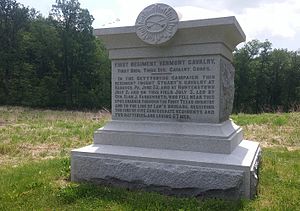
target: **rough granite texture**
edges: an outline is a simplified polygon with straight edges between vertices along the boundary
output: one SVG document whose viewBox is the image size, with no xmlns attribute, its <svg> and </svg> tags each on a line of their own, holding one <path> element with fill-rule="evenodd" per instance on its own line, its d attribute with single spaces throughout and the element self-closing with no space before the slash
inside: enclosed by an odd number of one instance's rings
<svg viewBox="0 0 300 211">
<path fill-rule="evenodd" d="M 233 106 L 234 94 L 234 76 L 235 70 L 232 64 L 227 60 L 221 57 L 220 61 L 221 81 L 220 80 L 221 85 L 220 102 L 220 120 L 223 121 L 227 120 L 232 111 Z"/>
<path fill-rule="evenodd" d="M 72 181 L 87 181 L 95 183 L 102 184 L 125 187 L 131 189 L 141 189 L 159 192 L 164 194 L 180 196 L 212 197 L 216 197 L 230 199 L 239 199 L 243 194 L 243 181 L 244 175 L 243 171 L 207 168 L 183 165 L 169 164 L 153 162 L 101 158 L 97 158 L 81 156 L 73 156 L 72 163 Z"/>
</svg>

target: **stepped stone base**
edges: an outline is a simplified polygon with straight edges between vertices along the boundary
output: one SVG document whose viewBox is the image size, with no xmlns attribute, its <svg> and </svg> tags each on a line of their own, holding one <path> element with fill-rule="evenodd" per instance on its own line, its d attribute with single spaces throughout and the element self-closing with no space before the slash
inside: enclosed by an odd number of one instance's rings
<svg viewBox="0 0 300 211">
<path fill-rule="evenodd" d="M 179 150 L 229 154 L 236 148 L 243 139 L 243 135 L 242 128 L 233 123 L 233 121 L 229 120 L 218 124 L 204 123 L 180 122 L 135 121 L 134 121 L 112 120 L 103 127 L 97 130 L 94 135 L 94 144 L 106 145 L 125 146 L 132 147 L 151 148 L 171 150 Z"/>
<path fill-rule="evenodd" d="M 257 174 L 260 158 L 260 148 L 258 143 L 250 141 L 243 140 L 234 150 L 231 154 L 222 154 L 188 151 L 148 148 L 121 146 L 105 145 L 95 144 L 78 149 L 72 151 L 72 166 L 71 173 L 72 181 L 85 181 L 100 184 L 106 184 L 124 187 L 131 189 L 143 189 L 149 191 L 155 191 L 166 194 L 181 196 L 212 197 L 231 199 L 252 198 L 256 193 L 256 188 L 258 180 Z"/>
</svg>

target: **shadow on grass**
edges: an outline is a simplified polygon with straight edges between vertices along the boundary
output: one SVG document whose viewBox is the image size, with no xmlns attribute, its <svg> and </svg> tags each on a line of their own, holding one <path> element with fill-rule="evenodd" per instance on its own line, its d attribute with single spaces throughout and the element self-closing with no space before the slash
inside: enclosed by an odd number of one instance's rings
<svg viewBox="0 0 300 211">
<path fill-rule="evenodd" d="M 97 208 L 96 206 L 100 204 L 107 208 L 118 208 L 122 210 L 239 210 L 243 209 L 244 201 L 228 201 L 217 199 L 208 199 L 202 200 L 194 198 L 180 198 L 162 195 L 157 193 L 140 191 L 135 191 L 118 188 L 99 185 L 95 185 L 88 183 L 74 184 L 72 182 L 70 186 L 60 189 L 58 196 L 60 201 L 65 204 L 70 204 L 68 205 L 77 204 L 88 203 L 90 209 Z"/>
</svg>

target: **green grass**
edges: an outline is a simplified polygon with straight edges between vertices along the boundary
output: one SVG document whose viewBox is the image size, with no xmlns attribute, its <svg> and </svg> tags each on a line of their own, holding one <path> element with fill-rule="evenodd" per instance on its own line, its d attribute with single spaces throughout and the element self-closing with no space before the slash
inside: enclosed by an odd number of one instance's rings
<svg viewBox="0 0 300 211">
<path fill-rule="evenodd" d="M 291 114 L 295 114 L 297 118 L 298 117 L 300 116 L 296 113 L 275 113 L 277 114 L 269 113 L 263 113 L 265 114 L 258 115 L 244 114 L 232 115 L 232 117 L 235 121 L 238 124 L 242 126 L 244 125 L 255 124 L 261 125 L 265 124 L 269 124 L 275 126 L 282 126 L 290 122 L 289 118 L 294 116 Z"/>
<path fill-rule="evenodd" d="M 245 138 L 260 141 L 263 147 L 262 165 L 260 173 L 259 195 L 255 200 L 228 201 L 212 199 L 202 200 L 191 198 L 178 198 L 165 196 L 155 193 L 150 193 L 139 191 L 130 191 L 123 189 L 74 183 L 70 182 L 70 162 L 69 153 L 71 149 L 92 143 L 93 131 L 103 125 L 109 116 L 103 113 L 38 110 L 15 107 L 0 107 L 0 210 L 143 210 L 300 210 L 300 113 L 251 115 L 241 114 L 231 116 L 236 123 L 243 126 Z"/>
</svg>

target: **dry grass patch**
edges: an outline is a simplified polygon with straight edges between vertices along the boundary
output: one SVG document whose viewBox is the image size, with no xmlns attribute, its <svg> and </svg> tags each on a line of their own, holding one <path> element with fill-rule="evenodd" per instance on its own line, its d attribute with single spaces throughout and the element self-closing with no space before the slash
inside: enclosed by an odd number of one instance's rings
<svg viewBox="0 0 300 211">
<path fill-rule="evenodd" d="M 244 133 L 244 138 L 250 140 L 260 142 L 262 146 L 267 148 L 270 147 L 285 147 L 290 150 L 295 150 L 300 149 L 300 112 L 294 112 L 292 113 L 284 113 L 266 114 L 262 114 L 252 115 L 244 114 L 232 115 L 232 117 L 237 124 L 242 126 Z"/>
<path fill-rule="evenodd" d="M 0 153 L 0 166 L 14 166 L 18 165 L 21 161 L 20 158 L 13 157 L 8 155 L 4 155 Z"/>
<path fill-rule="evenodd" d="M 100 127 L 110 118 L 110 113 L 103 111 L 91 112 L 69 111 L 60 111 L 42 110 L 18 107 L 0 107 L 0 118 L 1 122 L 0 131 L 0 156 L 3 158 L 1 162 L 3 164 L 10 164 L 8 157 L 12 159 L 15 164 L 17 159 L 20 163 L 29 160 L 33 160 L 46 159 L 60 156 L 61 155 L 68 155 L 71 149 L 83 146 L 92 143 L 94 130 Z"/>
<path fill-rule="evenodd" d="M 281 135 L 276 131 L 275 131 L 266 125 L 259 125 L 253 124 L 255 125 L 247 125 L 243 126 L 244 134 L 244 138 L 248 140 L 251 140 L 259 142 L 262 146 L 263 147 L 276 147 L 283 146 L 285 143 L 285 136 L 284 138 L 282 133 Z"/>
</svg>

